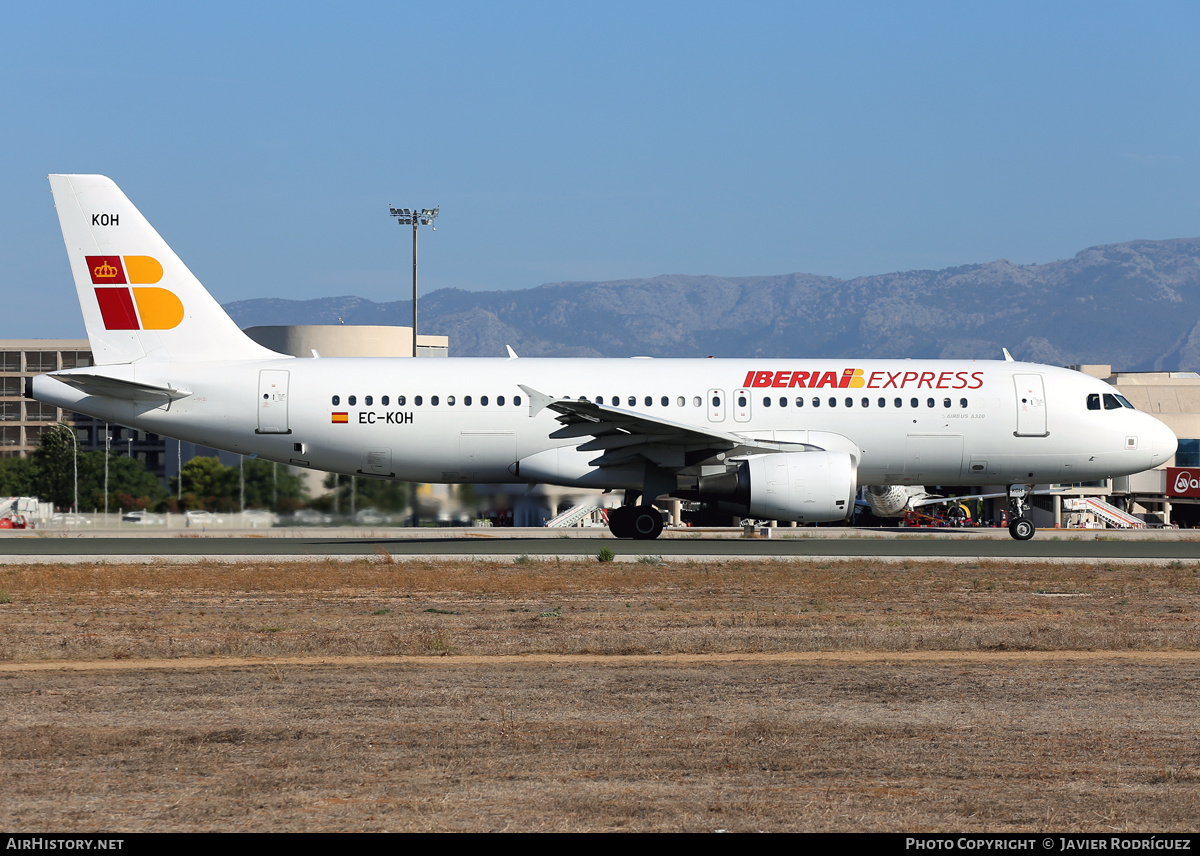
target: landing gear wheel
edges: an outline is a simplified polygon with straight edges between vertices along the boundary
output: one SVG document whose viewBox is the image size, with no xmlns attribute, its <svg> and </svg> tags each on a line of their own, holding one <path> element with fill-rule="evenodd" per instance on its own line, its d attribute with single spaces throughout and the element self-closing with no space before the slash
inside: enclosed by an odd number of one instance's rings
<svg viewBox="0 0 1200 856">
<path fill-rule="evenodd" d="M 631 538 L 635 537 L 633 526 L 634 507 L 628 506 L 623 506 L 609 510 L 608 517 L 610 531 L 616 538 Z"/>
<path fill-rule="evenodd" d="M 1016 540 L 1025 541 L 1030 539 L 1034 536 L 1036 529 L 1032 521 L 1024 517 L 1019 517 L 1011 522 L 1009 526 L 1010 535 Z"/>
<path fill-rule="evenodd" d="M 632 538 L 639 540 L 654 540 L 660 535 L 663 529 L 663 522 L 662 515 L 657 509 L 650 505 L 638 506 L 633 512 L 632 521 Z"/>
</svg>

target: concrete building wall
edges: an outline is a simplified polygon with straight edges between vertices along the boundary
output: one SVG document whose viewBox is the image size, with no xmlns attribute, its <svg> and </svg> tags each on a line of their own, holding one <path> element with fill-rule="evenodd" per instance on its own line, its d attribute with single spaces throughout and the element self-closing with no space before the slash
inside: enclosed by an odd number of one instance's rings
<svg viewBox="0 0 1200 856">
<path fill-rule="evenodd" d="M 36 375 L 61 369 L 93 365 L 90 344 L 86 339 L 0 339 L 0 457 L 26 457 L 38 447 L 41 434 L 61 421 L 69 421 L 73 415 L 53 406 L 24 398 L 24 387 L 27 379 Z"/>
<path fill-rule="evenodd" d="M 255 341 L 275 351 L 299 357 L 312 357 L 314 349 L 321 357 L 410 357 L 412 353 L 412 327 L 361 325 L 291 325 L 287 326 L 259 326 L 247 328 L 244 332 Z M 421 334 L 417 336 L 418 357 L 448 357 L 448 337 Z"/>
</svg>

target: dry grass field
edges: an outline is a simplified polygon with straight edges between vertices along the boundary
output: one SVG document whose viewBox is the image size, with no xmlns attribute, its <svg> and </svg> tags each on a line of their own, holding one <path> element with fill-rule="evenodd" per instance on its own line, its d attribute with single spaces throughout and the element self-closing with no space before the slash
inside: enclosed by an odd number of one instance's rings
<svg viewBox="0 0 1200 856">
<path fill-rule="evenodd" d="M 1194 565 L 821 562 L 394 562 L 383 552 L 372 561 L 169 565 L 34 565 L 0 567 L 0 826 L 8 830 L 671 830 L 1074 831 L 1193 830 L 1200 815 L 1200 610 L 1200 567 Z"/>
</svg>

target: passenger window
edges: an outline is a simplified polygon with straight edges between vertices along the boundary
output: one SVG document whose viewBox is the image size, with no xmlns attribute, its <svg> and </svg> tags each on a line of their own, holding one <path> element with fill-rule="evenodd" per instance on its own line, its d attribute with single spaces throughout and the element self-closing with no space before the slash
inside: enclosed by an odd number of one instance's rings
<svg viewBox="0 0 1200 856">
<path fill-rule="evenodd" d="M 364 399 L 365 406 L 372 406 L 373 402 L 373 396 L 367 395 Z"/>
<path fill-rule="evenodd" d="M 472 396 L 464 396 L 463 402 L 465 406 L 470 406 L 472 403 Z"/>
<path fill-rule="evenodd" d="M 489 401 L 488 396 L 480 396 L 480 406 L 487 406 Z"/>
<path fill-rule="evenodd" d="M 911 399 L 911 407 L 916 408 L 919 406 L 919 400 L 915 397 Z"/>
<path fill-rule="evenodd" d="M 951 408 L 952 404 L 950 398 L 945 398 L 943 404 L 943 408 L 947 409 Z"/>
<path fill-rule="evenodd" d="M 628 396 L 628 407 L 636 407 L 636 398 L 633 396 Z"/>
<path fill-rule="evenodd" d="M 385 395 L 386 396 L 382 396 L 381 401 L 382 406 L 388 406 L 390 401 L 389 396 Z"/>
<path fill-rule="evenodd" d="M 439 396 L 431 396 L 430 401 L 431 406 L 437 406 L 439 403 Z"/>
<path fill-rule="evenodd" d="M 820 400 L 819 397 L 813 397 L 812 402 L 812 406 L 815 408 L 819 408 L 820 404 Z"/>
<path fill-rule="evenodd" d="M 718 396 L 713 396 L 712 400 L 712 404 L 713 408 L 721 406 L 721 398 Z"/>
<path fill-rule="evenodd" d="M 505 396 L 498 396 L 496 400 L 497 406 L 503 406 L 505 403 Z"/>
<path fill-rule="evenodd" d="M 693 400 L 693 406 L 698 407 L 702 406 L 702 400 L 700 396 L 695 396 Z"/>
<path fill-rule="evenodd" d="M 596 396 L 595 401 L 595 403 L 599 405 L 603 405 L 603 397 L 601 396 Z"/>
<path fill-rule="evenodd" d="M 866 408 L 869 407 L 869 398 L 863 397 L 861 403 L 862 407 Z"/>
<path fill-rule="evenodd" d="M 804 399 L 801 397 L 797 397 L 795 400 L 796 407 L 801 408 L 804 406 Z"/>
<path fill-rule="evenodd" d="M 902 407 L 902 399 L 898 397 L 894 399 L 894 405 L 897 409 Z"/>
<path fill-rule="evenodd" d="M 771 401 L 770 397 L 764 397 L 763 400 L 763 406 L 766 407 L 770 407 L 771 405 Z"/>
<path fill-rule="evenodd" d="M 652 396 L 644 396 L 644 403 L 646 407 L 652 406 Z"/>
<path fill-rule="evenodd" d="M 845 400 L 845 406 L 849 408 L 853 406 L 853 399 L 849 397 L 848 396 Z"/>
<path fill-rule="evenodd" d="M 779 399 L 779 407 L 787 407 L 787 398 L 781 396 Z"/>
<path fill-rule="evenodd" d="M 614 407 L 618 407 L 620 403 L 620 400 L 618 396 L 612 396 L 611 401 L 611 405 Z"/>
<path fill-rule="evenodd" d="M 423 396 L 417 395 L 414 399 L 414 404 L 417 406 L 421 406 L 423 402 Z"/>
<path fill-rule="evenodd" d="M 356 396 L 352 395 L 348 397 L 348 404 L 353 407 L 356 403 Z"/>
<path fill-rule="evenodd" d="M 686 406 L 686 398 L 680 395 L 677 399 L 677 406 L 682 407 Z"/>
<path fill-rule="evenodd" d="M 829 406 L 832 407 L 836 407 L 837 405 L 837 399 L 834 397 L 830 397 L 829 400 Z"/>
<path fill-rule="evenodd" d="M 397 406 L 404 406 L 406 403 L 406 398 L 403 394 L 397 397 Z"/>
<path fill-rule="evenodd" d="M 745 395 L 739 395 L 738 400 L 738 407 L 743 408 L 747 406 L 747 400 Z"/>
<path fill-rule="evenodd" d="M 886 399 L 882 397 L 879 398 L 877 403 L 880 408 L 886 408 Z"/>
<path fill-rule="evenodd" d="M 968 400 L 965 398 L 961 398 L 960 401 L 960 408 L 964 408 L 963 409 L 967 408 L 968 404 Z"/>
<path fill-rule="evenodd" d="M 513 399 L 513 405 L 516 406 L 520 406 L 521 404 L 521 397 L 519 396 L 514 396 Z"/>
<path fill-rule="evenodd" d="M 665 407 L 669 406 L 669 396 L 662 396 L 660 400 L 661 406 Z"/>
<path fill-rule="evenodd" d="M 333 395 L 331 400 L 332 406 L 338 406 L 340 403 L 340 395 Z"/>
</svg>

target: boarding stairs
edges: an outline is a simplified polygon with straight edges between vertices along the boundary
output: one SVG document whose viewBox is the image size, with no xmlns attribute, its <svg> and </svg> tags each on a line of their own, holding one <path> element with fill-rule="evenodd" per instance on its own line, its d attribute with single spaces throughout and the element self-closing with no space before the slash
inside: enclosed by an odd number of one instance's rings
<svg viewBox="0 0 1200 856">
<path fill-rule="evenodd" d="M 601 502 L 583 502 L 564 511 L 546 523 L 546 528 L 564 528 L 583 525 L 584 519 L 603 507 Z"/>
<path fill-rule="evenodd" d="M 1146 529 L 1145 522 L 1113 505 L 1106 502 L 1096 497 L 1073 497 L 1063 499 L 1063 506 L 1069 511 L 1082 512 L 1091 512 L 1112 528 L 1129 529 Z"/>
</svg>

